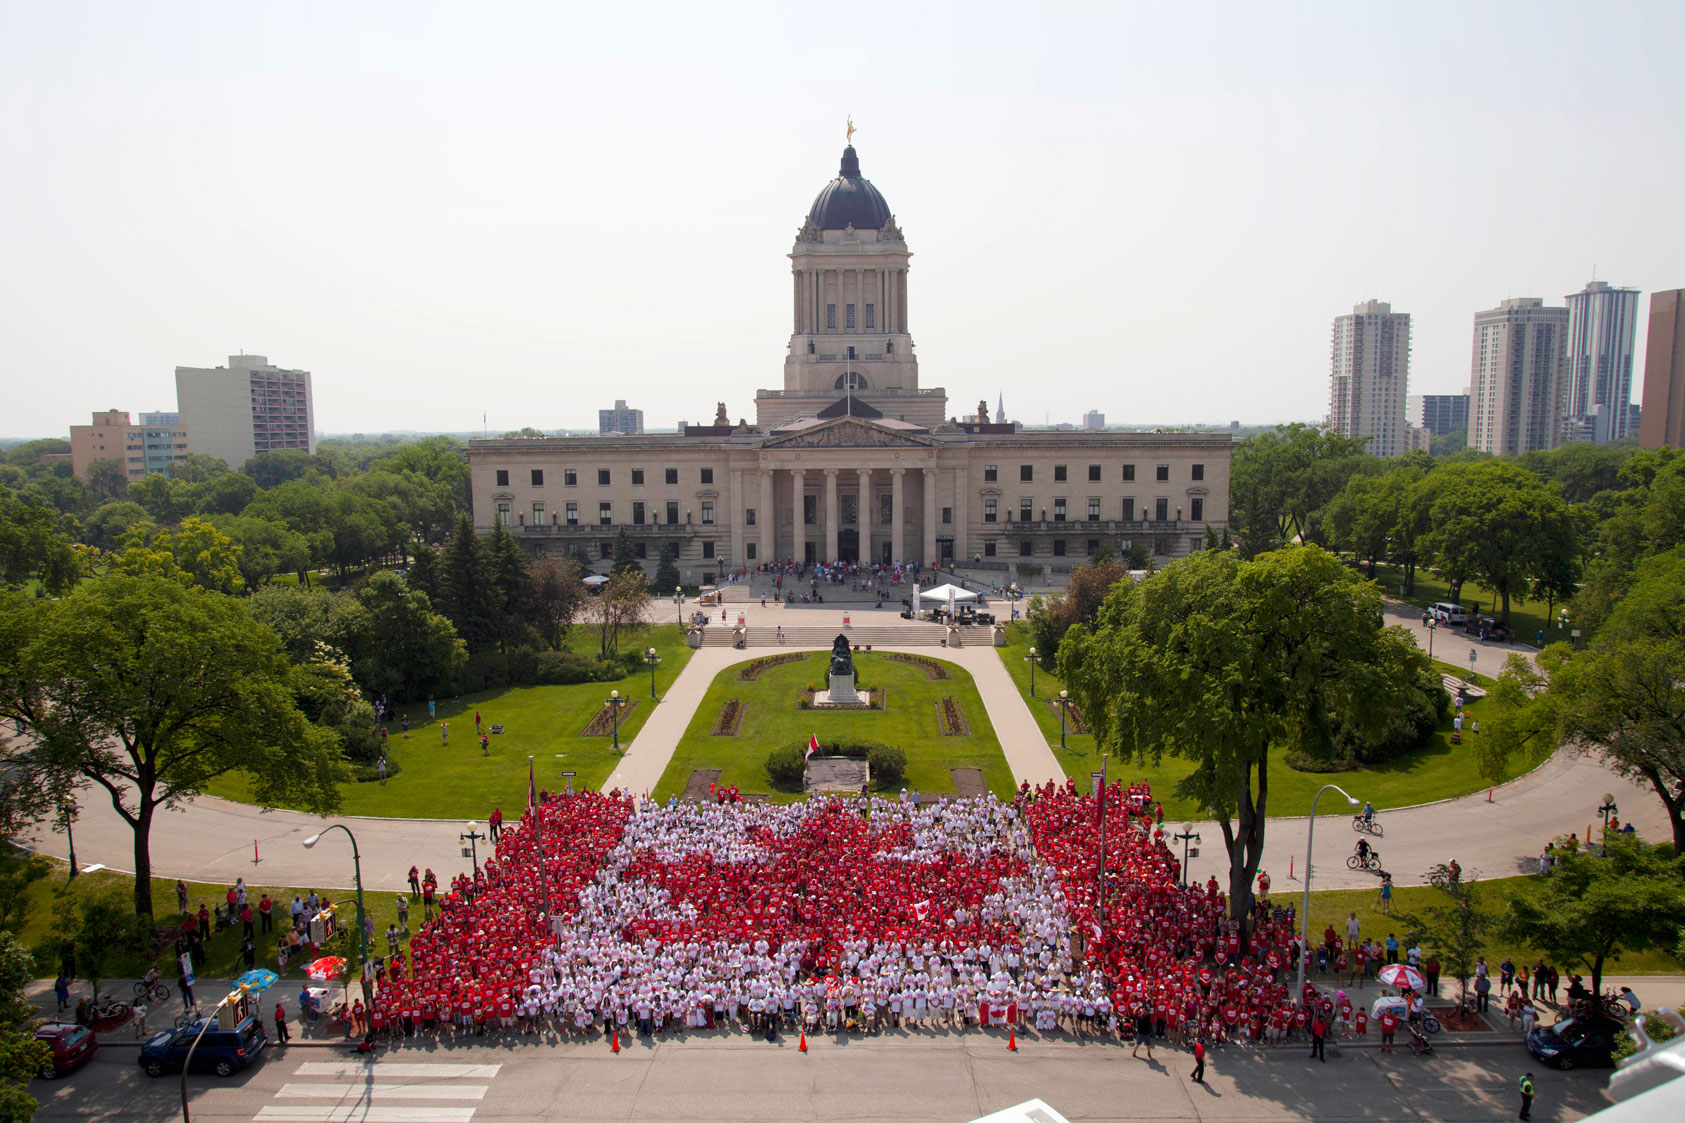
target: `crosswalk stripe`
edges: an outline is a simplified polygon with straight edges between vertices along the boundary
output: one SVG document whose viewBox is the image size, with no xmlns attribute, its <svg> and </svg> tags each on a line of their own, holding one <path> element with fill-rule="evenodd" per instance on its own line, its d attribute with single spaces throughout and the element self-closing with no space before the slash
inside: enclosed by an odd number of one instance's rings
<svg viewBox="0 0 1685 1123">
<path fill-rule="evenodd" d="M 401 1099 L 478 1100 L 484 1098 L 488 1090 L 488 1085 L 448 1084 L 403 1084 L 385 1083 L 363 1084 L 326 1084 L 286 1083 L 276 1094 L 276 1098 L 309 1098 L 354 1099 L 377 1103 L 384 1100 Z"/>
<path fill-rule="evenodd" d="M 475 1064 L 343 1061 L 339 1062 L 303 1062 L 295 1072 L 296 1076 L 353 1076 L 376 1075 L 390 1077 L 418 1077 L 491 1079 L 498 1074 L 502 1064 Z"/>
<path fill-rule="evenodd" d="M 357 1104 L 335 1106 L 286 1108 L 264 1106 L 255 1118 L 260 1121 L 287 1121 L 291 1123 L 471 1123 L 475 1108 L 399 1107 L 373 1107 Z"/>
</svg>

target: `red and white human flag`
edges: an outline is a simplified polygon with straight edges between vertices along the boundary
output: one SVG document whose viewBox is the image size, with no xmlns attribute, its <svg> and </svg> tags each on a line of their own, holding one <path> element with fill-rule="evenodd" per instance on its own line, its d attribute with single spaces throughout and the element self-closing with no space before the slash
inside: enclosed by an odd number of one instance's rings
<svg viewBox="0 0 1685 1123">
<path fill-rule="evenodd" d="M 810 740 L 804 754 L 804 760 L 810 757 L 819 750 L 820 746 L 815 733 L 810 735 Z"/>
</svg>

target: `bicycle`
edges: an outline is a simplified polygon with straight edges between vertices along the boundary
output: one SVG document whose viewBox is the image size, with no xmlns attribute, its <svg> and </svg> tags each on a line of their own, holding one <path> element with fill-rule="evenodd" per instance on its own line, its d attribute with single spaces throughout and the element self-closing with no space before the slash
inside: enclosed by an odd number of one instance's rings
<svg viewBox="0 0 1685 1123">
<path fill-rule="evenodd" d="M 161 981 L 149 982 L 142 980 L 135 983 L 133 989 L 133 995 L 135 1003 L 157 1004 L 168 1000 L 172 992 L 170 987 Z"/>
<path fill-rule="evenodd" d="M 1352 824 L 1353 830 L 1362 833 L 1368 833 L 1376 837 L 1384 837 L 1384 832 L 1379 819 L 1365 819 L 1363 815 L 1353 816 Z"/>
<path fill-rule="evenodd" d="M 1381 871 L 1381 862 L 1376 851 L 1371 849 L 1368 853 L 1366 858 L 1361 858 L 1356 852 L 1349 856 L 1346 862 L 1348 869 L 1355 870 L 1363 869 L 1377 872 Z"/>
<path fill-rule="evenodd" d="M 90 1019 L 96 1021 L 115 1021 L 120 1022 L 128 1017 L 132 1011 L 129 1004 L 114 999 L 107 995 L 101 995 L 90 1005 Z"/>
</svg>

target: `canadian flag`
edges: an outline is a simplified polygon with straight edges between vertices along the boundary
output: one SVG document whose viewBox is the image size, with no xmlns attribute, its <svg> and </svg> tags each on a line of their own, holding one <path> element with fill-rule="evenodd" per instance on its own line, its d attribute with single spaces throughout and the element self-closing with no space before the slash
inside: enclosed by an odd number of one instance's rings
<svg viewBox="0 0 1685 1123">
<path fill-rule="evenodd" d="M 921 921 L 925 919 L 931 908 L 931 903 L 928 898 L 915 903 L 912 907 L 917 918 Z"/>
<path fill-rule="evenodd" d="M 810 740 L 804 754 L 804 760 L 810 757 L 820 749 L 819 743 L 815 734 L 810 734 Z"/>
</svg>

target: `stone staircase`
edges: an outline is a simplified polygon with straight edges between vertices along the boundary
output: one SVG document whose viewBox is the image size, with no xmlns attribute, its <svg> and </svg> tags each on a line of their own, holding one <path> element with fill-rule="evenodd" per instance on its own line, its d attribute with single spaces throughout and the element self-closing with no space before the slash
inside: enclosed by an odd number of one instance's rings
<svg viewBox="0 0 1685 1123">
<path fill-rule="evenodd" d="M 947 629 L 937 624 L 900 621 L 896 623 L 851 625 L 847 627 L 807 625 L 784 626 L 781 644 L 776 627 L 754 626 L 746 627 L 746 647 L 828 648 L 838 634 L 848 635 L 851 643 L 860 646 L 906 647 L 911 646 L 940 648 L 947 636 Z M 967 626 L 957 629 L 958 645 L 968 647 L 990 647 L 993 642 L 993 628 L 986 626 Z M 732 647 L 735 628 L 715 622 L 704 629 L 702 647 Z"/>
</svg>

